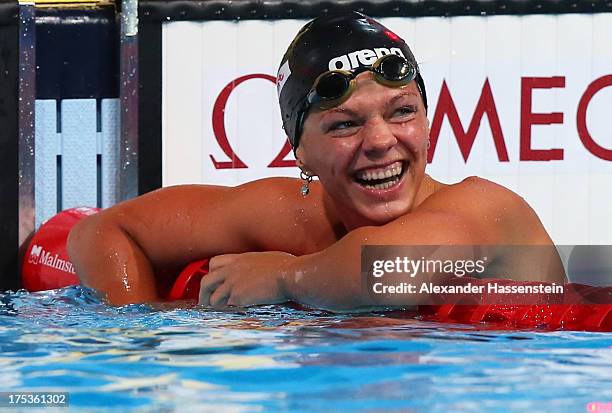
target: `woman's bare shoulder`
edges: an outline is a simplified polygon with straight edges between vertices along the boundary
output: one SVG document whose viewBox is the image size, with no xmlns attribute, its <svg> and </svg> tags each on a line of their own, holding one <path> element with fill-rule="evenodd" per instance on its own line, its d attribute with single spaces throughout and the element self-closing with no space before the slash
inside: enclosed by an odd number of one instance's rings
<svg viewBox="0 0 612 413">
<path fill-rule="evenodd" d="M 297 200 L 301 185 L 300 180 L 294 178 L 272 177 L 255 180 L 236 186 L 201 184 L 186 184 L 164 187 L 140 196 L 120 205 L 120 209 L 141 209 L 144 204 L 153 203 L 167 207 L 175 204 L 183 206 L 187 204 L 200 205 L 203 200 L 205 203 L 216 202 L 223 204 L 233 200 L 243 204 L 238 206 L 246 206 L 255 207 L 267 204 L 282 205 L 285 199 L 292 204 Z M 304 203 L 318 196 L 315 194 Z"/>
<path fill-rule="evenodd" d="M 528 206 L 525 200 L 517 194 L 508 188 L 489 180 L 475 176 L 470 176 L 455 184 L 445 184 L 440 182 L 434 181 L 434 191 L 422 204 L 427 207 L 445 205 L 449 207 L 472 210 L 475 208 L 479 209 L 496 208 L 501 206 L 503 210 L 507 210 L 512 207 L 519 207 Z"/>
<path fill-rule="evenodd" d="M 550 239 L 538 216 L 525 199 L 510 189 L 492 181 L 476 176 L 470 176 L 455 184 L 446 184 L 438 183 L 437 189 L 419 207 L 435 210 L 451 211 L 460 215 L 474 224 L 483 228 L 485 233 L 489 234 L 491 242 L 518 243 L 550 243 Z"/>
</svg>

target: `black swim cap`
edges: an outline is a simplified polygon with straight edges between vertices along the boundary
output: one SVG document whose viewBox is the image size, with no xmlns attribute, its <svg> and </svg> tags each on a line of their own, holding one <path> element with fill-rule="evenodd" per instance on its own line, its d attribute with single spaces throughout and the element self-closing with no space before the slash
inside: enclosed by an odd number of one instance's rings
<svg viewBox="0 0 612 413">
<path fill-rule="evenodd" d="M 278 71 L 277 86 L 283 126 L 294 149 L 298 147 L 301 131 L 297 128 L 308 109 L 307 96 L 318 76 L 324 72 L 337 69 L 352 70 L 361 66 L 370 66 L 383 55 L 392 53 L 402 56 L 417 69 L 416 81 L 427 110 L 427 101 L 424 83 L 419 71 L 417 62 L 407 44 L 398 36 L 375 20 L 358 12 L 351 12 L 340 15 L 331 15 L 319 17 L 309 22 L 299 31 L 283 57 Z"/>
</svg>

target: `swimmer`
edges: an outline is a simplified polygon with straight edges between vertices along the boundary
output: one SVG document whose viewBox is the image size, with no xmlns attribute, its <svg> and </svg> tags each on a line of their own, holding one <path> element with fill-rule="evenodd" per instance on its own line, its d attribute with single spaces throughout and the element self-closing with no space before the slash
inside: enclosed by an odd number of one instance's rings
<svg viewBox="0 0 612 413">
<path fill-rule="evenodd" d="M 113 304 L 159 301 L 173 280 L 166 274 L 175 274 L 189 262 L 212 256 L 209 274 L 201 280 L 200 304 L 217 308 L 295 301 L 311 307 L 335 310 L 351 310 L 381 305 L 362 288 L 360 264 L 361 245 L 553 245 L 538 216 L 522 198 L 504 187 L 475 176 L 454 184 L 444 184 L 425 174 L 429 141 L 429 126 L 425 86 L 415 57 L 402 39 L 375 20 L 356 12 L 341 15 L 320 17 L 303 26 L 280 62 L 278 89 L 283 125 L 294 150 L 302 179 L 266 178 L 234 187 L 187 185 L 163 188 L 119 204 L 81 221 L 69 235 L 68 252 L 82 283 L 107 294 Z M 536 281 L 565 282 L 563 268 Z M 423 297 L 416 295 L 396 305 L 417 305 Z M 509 258 L 497 255 L 489 260 L 503 265 Z"/>
</svg>

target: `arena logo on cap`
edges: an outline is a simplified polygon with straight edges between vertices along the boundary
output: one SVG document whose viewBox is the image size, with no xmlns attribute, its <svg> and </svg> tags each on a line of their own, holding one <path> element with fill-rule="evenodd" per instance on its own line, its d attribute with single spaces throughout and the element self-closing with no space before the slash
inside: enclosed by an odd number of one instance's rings
<svg viewBox="0 0 612 413">
<path fill-rule="evenodd" d="M 381 48 L 367 49 L 363 49 L 345 54 L 331 59 L 328 64 L 329 70 L 353 70 L 361 65 L 368 66 L 373 64 L 382 56 L 390 54 L 394 54 L 406 58 L 401 50 L 401 49 L 395 47 L 389 48 L 379 47 Z"/>
<path fill-rule="evenodd" d="M 38 245 L 33 245 L 30 254 L 28 258 L 28 262 L 35 265 L 39 264 L 53 268 L 62 271 L 71 273 L 76 275 L 73 265 L 70 261 L 60 258 L 58 254 L 52 256 L 51 253 L 43 249 L 43 247 Z"/>
</svg>

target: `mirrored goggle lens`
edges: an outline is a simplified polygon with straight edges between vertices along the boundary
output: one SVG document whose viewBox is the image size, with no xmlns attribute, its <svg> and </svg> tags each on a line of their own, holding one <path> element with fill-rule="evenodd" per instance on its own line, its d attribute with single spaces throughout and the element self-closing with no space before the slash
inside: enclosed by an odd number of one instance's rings
<svg viewBox="0 0 612 413">
<path fill-rule="evenodd" d="M 376 67 L 376 71 L 382 75 L 385 79 L 393 81 L 410 80 L 414 79 L 416 74 L 416 70 L 413 65 L 403 58 L 393 54 L 380 59 L 378 66 Z"/>
<path fill-rule="evenodd" d="M 332 100 L 340 98 L 346 93 L 349 88 L 351 79 L 345 74 L 337 72 L 329 72 L 319 78 L 315 90 L 319 98 L 325 100 Z"/>
</svg>

